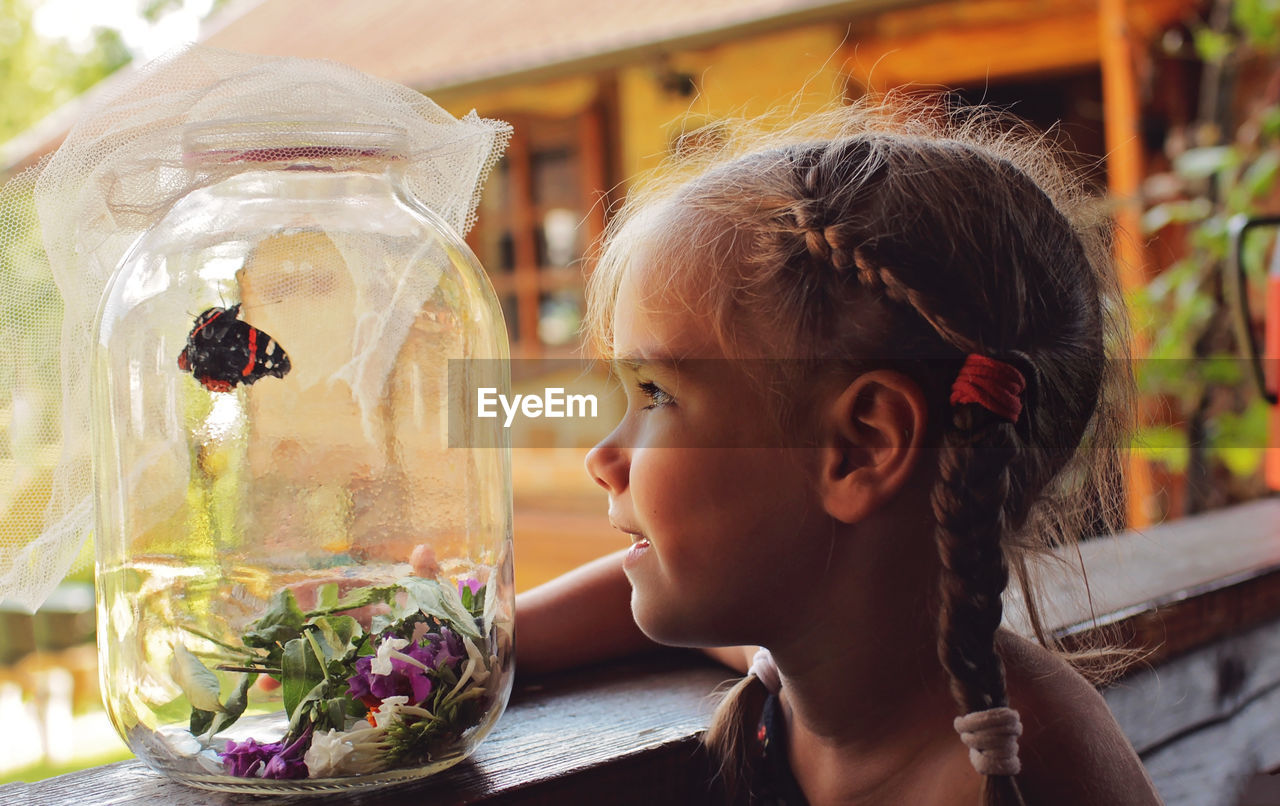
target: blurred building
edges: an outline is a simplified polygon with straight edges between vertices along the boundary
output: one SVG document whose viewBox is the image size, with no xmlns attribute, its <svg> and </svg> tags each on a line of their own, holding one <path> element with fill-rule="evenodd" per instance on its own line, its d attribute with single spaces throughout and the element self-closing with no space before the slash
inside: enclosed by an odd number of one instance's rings
<svg viewBox="0 0 1280 806">
<path fill-rule="evenodd" d="M 1148 152 L 1159 145 L 1161 121 L 1186 115 L 1195 77 L 1159 68 L 1161 38 L 1203 4 L 1197 0 L 661 0 L 642 4 L 591 0 L 492 0 L 447 4 L 402 0 L 366 0 L 357 4 L 311 0 L 251 0 L 233 5 L 212 20 L 201 40 L 208 45 L 249 53 L 331 59 L 420 90 L 457 115 L 471 110 L 513 122 L 516 136 L 485 193 L 479 226 L 471 239 L 502 300 L 516 355 L 566 354 L 573 347 L 582 303 L 582 258 L 603 227 L 607 208 L 625 192 L 626 182 L 677 150 L 715 136 L 717 121 L 782 108 L 804 109 L 906 84 L 957 91 L 964 99 L 1011 107 L 1015 114 L 1046 127 L 1058 121 L 1085 166 L 1100 165 L 1093 178 L 1130 193 Z M 11 167 L 55 146 L 75 112 L 70 109 L 11 144 L 2 157 Z"/>
<path fill-rule="evenodd" d="M 403 0 L 250 0 L 232 4 L 208 24 L 201 41 L 210 46 L 251 53 L 330 59 L 420 90 L 457 116 L 471 110 L 514 123 L 515 136 L 484 192 L 478 224 L 469 237 L 502 302 L 516 358 L 576 355 L 590 247 L 603 230 L 610 205 L 624 197 L 630 180 L 679 152 L 715 141 L 725 120 L 781 109 L 800 111 L 900 86 L 954 90 L 963 100 L 993 103 L 1045 128 L 1057 124 L 1087 179 L 1115 196 L 1121 230 L 1137 233 L 1137 190 L 1150 166 L 1159 161 L 1166 131 L 1191 120 L 1199 68 L 1187 57 L 1185 23 L 1205 7 L 1203 0 L 658 0 L 641 4 L 596 0 L 481 0 L 450 4 Z M 585 535 L 607 536 L 600 493 L 581 470 L 582 449 L 600 434 L 561 432 L 548 434 L 537 444 L 554 450 L 516 457 L 518 497 L 556 504 L 542 527 L 518 524 L 517 533 L 558 535 L 566 563 L 598 551 Z M 76 114 L 72 106 L 0 151 L 0 168 L 24 165 L 55 147 Z M 1121 238 L 1121 265 L 1130 288 L 1144 281 L 1147 261 L 1138 238 Z M 1145 500 L 1152 484 L 1141 465 L 1134 474 L 1137 500 Z M 566 535 L 582 532 L 583 550 L 566 548 Z M 89 95 L 108 91 L 117 74 Z M 570 512 L 593 513 L 570 524 Z"/>
</svg>

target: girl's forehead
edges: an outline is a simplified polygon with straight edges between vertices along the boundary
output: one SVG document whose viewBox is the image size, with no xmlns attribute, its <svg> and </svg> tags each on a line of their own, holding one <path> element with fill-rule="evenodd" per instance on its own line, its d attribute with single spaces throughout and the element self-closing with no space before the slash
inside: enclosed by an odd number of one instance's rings
<svg viewBox="0 0 1280 806">
<path fill-rule="evenodd" d="M 615 357 L 636 359 L 679 358 L 721 358 L 723 352 L 713 334 L 708 316 L 695 310 L 674 282 L 669 268 L 658 267 L 637 259 L 628 268 L 621 280 L 615 302 L 613 318 L 613 353 Z"/>
</svg>

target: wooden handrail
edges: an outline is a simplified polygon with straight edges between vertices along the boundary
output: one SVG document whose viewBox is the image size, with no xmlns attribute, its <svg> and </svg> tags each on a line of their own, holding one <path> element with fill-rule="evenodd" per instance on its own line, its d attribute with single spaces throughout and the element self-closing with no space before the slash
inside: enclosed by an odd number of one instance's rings
<svg viewBox="0 0 1280 806">
<path fill-rule="evenodd" d="M 1081 544 L 1079 555 L 1087 568 L 1097 623 L 1114 626 L 1128 645 L 1152 651 L 1146 665 L 1161 665 L 1153 672 L 1139 672 L 1104 693 L 1147 762 L 1168 803 L 1206 804 L 1195 784 L 1209 779 L 1202 771 L 1188 777 L 1176 760 L 1202 754 L 1207 743 L 1228 748 L 1219 735 L 1237 714 L 1251 734 L 1280 729 L 1280 710 L 1265 699 L 1280 691 L 1280 662 L 1253 662 L 1280 644 L 1280 497 L 1274 497 L 1167 524 Z M 697 741 L 711 714 L 710 694 L 730 673 L 697 657 L 671 654 L 587 669 L 519 686 L 505 716 L 472 759 L 424 783 L 325 796 L 331 805 L 602 803 L 619 804 L 705 804 L 706 759 Z M 172 783 L 133 759 L 34 783 L 0 786 L 0 802 L 41 806 L 167 803 L 182 806 L 271 802 L 196 790 Z M 1064 640 L 1083 637 L 1094 627 L 1087 604 L 1072 596 L 1063 578 L 1046 584 L 1048 624 Z M 1256 755 L 1262 768 L 1275 763 L 1280 746 Z"/>
</svg>

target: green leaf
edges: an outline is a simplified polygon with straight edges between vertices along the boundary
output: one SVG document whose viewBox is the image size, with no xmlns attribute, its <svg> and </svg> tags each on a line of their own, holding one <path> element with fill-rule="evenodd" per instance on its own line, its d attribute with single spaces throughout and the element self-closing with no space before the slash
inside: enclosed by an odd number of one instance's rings
<svg viewBox="0 0 1280 806">
<path fill-rule="evenodd" d="M 1266 109 L 1262 112 L 1260 123 L 1263 136 L 1270 139 L 1274 139 L 1280 135 L 1280 107 L 1273 106 Z"/>
<path fill-rule="evenodd" d="M 1269 195 L 1274 187 L 1277 174 L 1280 170 L 1280 153 L 1273 148 L 1263 152 L 1245 169 L 1241 182 L 1241 188 L 1246 195 L 1237 209 L 1243 210 L 1247 204 Z"/>
<path fill-rule="evenodd" d="M 315 609 L 321 611 L 328 611 L 335 607 L 339 600 L 339 589 L 337 583 L 331 582 L 322 585 L 318 587 L 316 592 L 317 600 Z"/>
<path fill-rule="evenodd" d="M 290 721 L 290 725 L 287 735 L 290 739 L 295 738 L 304 730 L 307 725 L 313 724 L 325 713 L 322 704 L 328 691 L 329 685 L 327 680 L 321 680 L 306 693 L 296 707 Z"/>
<path fill-rule="evenodd" d="M 351 616 L 322 616 L 311 620 L 308 624 L 309 632 L 313 631 L 318 634 L 318 639 L 324 653 L 326 664 L 334 660 L 342 661 L 354 656 L 364 637 L 364 631 L 358 622 Z"/>
<path fill-rule="evenodd" d="M 249 625 L 250 629 L 244 635 L 245 645 L 269 649 L 273 644 L 283 644 L 293 638 L 298 637 L 306 617 L 298 604 L 292 590 L 284 589 L 274 596 L 266 612 L 260 617 Z"/>
<path fill-rule="evenodd" d="M 1241 413 L 1223 412 L 1215 418 L 1210 431 L 1210 443 L 1212 450 L 1235 475 L 1243 477 L 1252 475 L 1257 471 L 1263 458 L 1263 450 L 1267 448 L 1269 425 L 1269 404 L 1259 397 L 1254 397 Z"/>
<path fill-rule="evenodd" d="M 1195 198 L 1193 199 L 1172 201 L 1155 205 L 1144 213 L 1141 220 L 1143 234 L 1153 234 L 1171 224 L 1198 222 L 1212 214 L 1212 204 L 1206 198 Z"/>
<path fill-rule="evenodd" d="M 318 685 L 324 683 L 326 678 L 325 671 L 316 657 L 310 642 L 304 638 L 297 638 L 287 642 L 284 647 L 282 662 L 281 688 L 283 703 L 287 714 L 292 718 L 296 709 Z"/>
<path fill-rule="evenodd" d="M 394 585 L 370 585 L 352 589 L 339 599 L 337 592 L 337 584 L 327 583 L 319 588 L 317 607 L 305 614 L 309 617 L 332 614 L 357 609 L 379 602 L 388 603 L 399 588 Z"/>
<path fill-rule="evenodd" d="M 192 708 L 189 723 L 189 730 L 193 736 L 198 736 L 203 734 L 210 729 L 217 715 L 213 712 Z"/>
<path fill-rule="evenodd" d="M 344 697 L 336 697 L 323 700 L 319 702 L 318 715 L 316 726 L 318 730 L 332 729 L 341 731 L 345 729 L 347 709 L 349 700 Z"/>
<path fill-rule="evenodd" d="M 244 674 L 235 690 L 225 703 L 225 709 L 223 713 L 218 714 L 209 730 L 210 734 L 215 734 L 234 723 L 244 712 L 247 706 L 249 689 L 258 678 L 258 674 Z"/>
<path fill-rule="evenodd" d="M 1226 258 L 1230 243 L 1230 236 L 1227 225 L 1227 216 L 1218 214 L 1205 219 L 1191 234 L 1191 242 L 1193 247 L 1203 251 L 1215 260 L 1221 261 Z M 1199 262 L 1203 265 L 1206 261 L 1202 255 Z"/>
<path fill-rule="evenodd" d="M 217 675 L 209 669 L 181 643 L 174 645 L 174 653 L 170 663 L 170 671 L 175 682 L 187 697 L 193 708 L 210 712 L 222 712 L 224 708 L 219 701 L 220 685 Z"/>
<path fill-rule="evenodd" d="M 1244 478 L 1254 475 L 1262 465 L 1264 453 L 1262 449 L 1237 447 L 1214 448 L 1212 453 L 1235 477 Z"/>
<path fill-rule="evenodd" d="M 1186 179 L 1206 179 L 1235 164 L 1238 159 L 1234 148 L 1230 146 L 1204 146 L 1188 149 L 1175 157 L 1172 165 L 1176 173 Z"/>
<path fill-rule="evenodd" d="M 1234 38 L 1226 34 L 1206 28 L 1200 28 L 1193 33 L 1194 44 L 1197 54 L 1203 61 L 1213 64 L 1222 64 L 1234 49 L 1236 45 Z"/>
<path fill-rule="evenodd" d="M 426 579 L 415 577 L 408 577 L 398 581 L 409 596 L 408 606 L 448 623 L 449 627 L 460 634 L 476 638 L 480 637 L 474 618 L 463 605 L 456 589 L 432 579 Z"/>
<path fill-rule="evenodd" d="M 395 585 L 373 585 L 350 590 L 335 606 L 338 611 L 357 609 L 376 603 L 388 603 L 399 588 Z"/>
<path fill-rule="evenodd" d="M 1174 472 L 1186 472 L 1190 453 L 1185 434 L 1181 429 L 1170 426 L 1148 426 L 1138 429 L 1133 438 L 1132 449 L 1150 461 L 1162 464 Z"/>
<path fill-rule="evenodd" d="M 394 626 L 402 615 L 397 615 L 377 614 L 372 617 L 370 624 L 369 633 L 372 635 L 377 635 L 385 632 Z"/>
<path fill-rule="evenodd" d="M 1264 52 L 1274 52 L 1280 48 L 1280 2 L 1276 0 L 1236 0 L 1232 9 L 1233 20 L 1238 29 L 1244 34 L 1250 45 Z"/>
</svg>

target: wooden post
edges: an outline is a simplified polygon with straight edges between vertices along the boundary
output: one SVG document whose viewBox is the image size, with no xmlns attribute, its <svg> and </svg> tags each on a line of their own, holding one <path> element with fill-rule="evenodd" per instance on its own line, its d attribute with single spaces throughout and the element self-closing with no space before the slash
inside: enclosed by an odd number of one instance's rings
<svg viewBox="0 0 1280 806">
<path fill-rule="evenodd" d="M 1126 294 L 1145 285 L 1146 275 L 1140 220 L 1141 214 L 1139 194 L 1143 169 L 1143 157 L 1133 51 L 1128 17 L 1127 0 L 1099 0 L 1099 27 L 1107 164 L 1108 191 L 1116 203 L 1115 253 L 1123 290 Z M 1149 525 L 1151 518 L 1146 506 L 1154 493 L 1150 464 L 1131 451 L 1128 470 L 1128 517 L 1130 527 L 1138 528 Z M 1135 334 L 1133 360 L 1140 360 L 1147 351 L 1140 334 Z"/>
<path fill-rule="evenodd" d="M 539 270 L 535 231 L 539 224 L 536 220 L 532 199 L 531 149 L 527 135 L 517 126 L 507 152 L 510 187 L 510 197 L 513 203 L 512 230 L 515 251 L 514 284 L 517 299 L 519 354 L 523 357 L 539 356 L 541 346 L 538 338 L 539 300 Z"/>
</svg>

